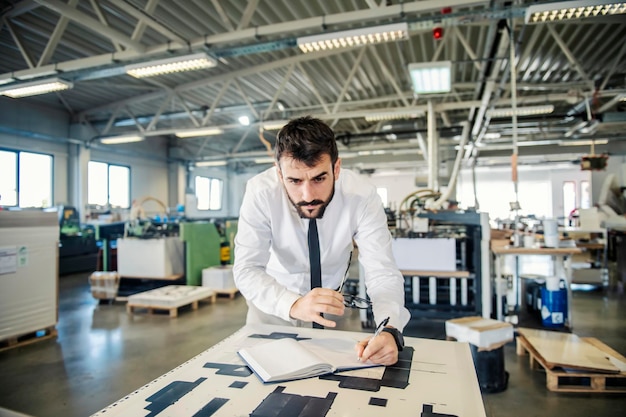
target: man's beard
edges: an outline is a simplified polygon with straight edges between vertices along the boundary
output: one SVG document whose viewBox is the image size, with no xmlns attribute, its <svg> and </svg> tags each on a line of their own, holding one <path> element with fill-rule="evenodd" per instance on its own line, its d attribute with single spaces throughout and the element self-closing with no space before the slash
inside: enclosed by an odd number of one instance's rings
<svg viewBox="0 0 626 417">
<path fill-rule="evenodd" d="M 327 207 L 333 199 L 335 191 L 335 184 L 333 179 L 333 185 L 331 193 L 327 201 L 319 200 L 320 199 L 309 201 L 310 202 L 303 201 L 295 203 L 287 193 L 287 195 L 290 201 L 296 210 L 298 214 L 301 218 L 306 218 L 310 219 L 312 218 L 321 219 L 323 216 Z M 306 206 L 308 205 L 319 205 L 318 213 L 315 217 L 307 216 L 305 212 L 302 207 Z"/>
</svg>

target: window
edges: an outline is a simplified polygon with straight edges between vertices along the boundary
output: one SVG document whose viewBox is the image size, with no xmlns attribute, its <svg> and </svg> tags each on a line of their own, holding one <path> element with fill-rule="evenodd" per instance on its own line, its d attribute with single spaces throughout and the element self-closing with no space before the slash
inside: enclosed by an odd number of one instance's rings
<svg viewBox="0 0 626 417">
<path fill-rule="evenodd" d="M 377 190 L 377 193 L 380 197 L 382 201 L 383 207 L 388 207 L 388 192 L 387 188 L 381 187 L 377 187 L 376 192 Z"/>
<path fill-rule="evenodd" d="M 580 208 L 585 209 L 591 208 L 591 199 L 590 186 L 590 182 L 586 180 L 582 180 L 580 183 L 580 189 L 581 187 L 580 196 Z"/>
<path fill-rule="evenodd" d="M 88 165 L 88 204 L 93 205 L 126 208 L 130 208 L 130 167 L 115 165 L 100 162 L 90 161 Z"/>
<path fill-rule="evenodd" d="M 197 176 L 195 178 L 195 193 L 197 200 L 197 210 L 221 210 L 222 206 L 222 193 L 223 181 L 220 179 Z"/>
<path fill-rule="evenodd" d="M 570 215 L 577 207 L 576 188 L 576 183 L 573 181 L 564 181 L 563 184 L 563 217 L 568 220 Z"/>
<path fill-rule="evenodd" d="M 0 205 L 11 206 L 42 208 L 51 207 L 53 200 L 52 190 L 53 166 L 53 159 L 51 155 L 25 152 L 0 151 Z"/>
</svg>

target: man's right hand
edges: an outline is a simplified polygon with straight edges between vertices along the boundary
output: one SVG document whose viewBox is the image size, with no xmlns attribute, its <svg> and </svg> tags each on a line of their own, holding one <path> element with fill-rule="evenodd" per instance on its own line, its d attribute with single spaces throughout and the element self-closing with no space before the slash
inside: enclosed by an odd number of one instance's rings
<svg viewBox="0 0 626 417">
<path fill-rule="evenodd" d="M 342 316 L 345 309 L 343 295 L 336 291 L 325 288 L 315 288 L 305 295 L 299 298 L 292 306 L 290 310 L 290 316 L 294 319 L 301 320 L 307 322 L 315 322 L 325 327 L 336 327 L 336 323 L 321 316 L 321 312 L 333 315 Z"/>
</svg>

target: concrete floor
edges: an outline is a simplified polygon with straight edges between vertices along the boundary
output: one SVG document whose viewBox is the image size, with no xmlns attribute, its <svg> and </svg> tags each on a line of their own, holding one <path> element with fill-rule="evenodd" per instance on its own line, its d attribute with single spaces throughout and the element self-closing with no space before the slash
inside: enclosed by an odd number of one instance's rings
<svg viewBox="0 0 626 417">
<path fill-rule="evenodd" d="M 183 309 L 177 318 L 172 319 L 166 314 L 127 314 L 124 303 L 100 304 L 91 296 L 87 274 L 76 274 L 61 277 L 59 285 L 60 296 L 58 337 L 0 352 L 0 407 L 37 417 L 57 417 L 87 416 L 107 406 L 208 348 L 244 325 L 246 307 L 244 299 L 239 295 L 233 300 L 221 298 L 214 304 L 202 304 L 198 310 Z M 527 417 L 540 416 L 621 416 L 626 408 L 626 394 L 564 394 L 547 391 L 544 372 L 529 370 L 528 357 L 517 357 L 514 344 L 510 343 L 504 347 L 506 369 L 510 375 L 508 388 L 500 393 L 483 395 L 487 416 Z M 613 293 L 595 292 L 574 292 L 573 303 L 574 330 L 577 335 L 596 337 L 626 356 L 626 333 L 623 326 L 626 315 L 626 298 Z M 406 332 L 411 337 L 445 338 L 444 321 L 420 319 L 413 322 Z M 360 319 L 357 312 L 341 319 L 340 328 L 348 330 L 360 330 Z"/>
</svg>

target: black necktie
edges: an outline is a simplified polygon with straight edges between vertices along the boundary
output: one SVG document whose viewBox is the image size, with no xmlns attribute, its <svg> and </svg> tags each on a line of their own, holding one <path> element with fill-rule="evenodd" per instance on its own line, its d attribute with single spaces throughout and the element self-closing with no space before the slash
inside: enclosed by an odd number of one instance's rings
<svg viewBox="0 0 626 417">
<path fill-rule="evenodd" d="M 319 240 L 316 222 L 316 219 L 312 218 L 309 222 L 308 238 L 310 269 L 311 289 L 321 287 L 321 270 L 320 255 Z M 313 328 L 322 328 L 324 327 L 314 322 L 313 324 Z"/>
</svg>

